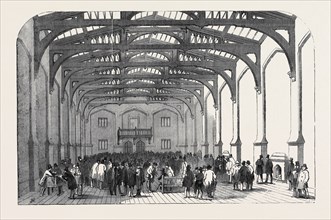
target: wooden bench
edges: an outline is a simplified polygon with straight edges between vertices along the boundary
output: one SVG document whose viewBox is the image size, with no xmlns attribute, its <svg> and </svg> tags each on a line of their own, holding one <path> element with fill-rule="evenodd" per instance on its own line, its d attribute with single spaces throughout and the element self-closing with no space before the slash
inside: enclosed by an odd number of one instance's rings
<svg viewBox="0 0 331 220">
<path fill-rule="evenodd" d="M 182 177 L 166 177 L 162 176 L 161 182 L 162 192 L 163 193 L 167 190 L 165 189 L 180 188 L 182 187 L 183 179 Z"/>
</svg>

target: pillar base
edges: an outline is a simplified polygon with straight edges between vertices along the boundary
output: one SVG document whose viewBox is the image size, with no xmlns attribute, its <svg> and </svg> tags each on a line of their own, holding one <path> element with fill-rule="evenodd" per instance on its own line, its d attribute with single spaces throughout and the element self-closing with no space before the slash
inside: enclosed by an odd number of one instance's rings
<svg viewBox="0 0 331 220">
<path fill-rule="evenodd" d="M 193 153 L 197 153 L 197 143 L 195 143 L 191 145 L 192 150 L 193 148 Z"/>
<path fill-rule="evenodd" d="M 231 143 L 230 144 L 230 152 L 235 160 L 239 161 L 240 163 L 241 161 L 241 149 L 242 143 L 239 137 L 235 142 Z"/>
<path fill-rule="evenodd" d="M 297 140 L 293 141 L 288 141 L 288 156 L 289 158 L 293 158 L 293 161 L 299 161 L 299 162 L 301 166 L 304 162 L 304 145 L 305 141 L 302 134 L 299 134 Z"/>
<path fill-rule="evenodd" d="M 264 136 L 261 141 L 257 141 L 253 143 L 253 158 L 254 164 L 256 160 L 260 158 L 260 155 L 262 155 L 265 159 L 268 153 L 267 151 L 268 147 L 268 142 L 266 138 Z"/>
<path fill-rule="evenodd" d="M 209 144 L 210 143 L 206 142 L 202 144 L 201 145 L 201 151 L 203 155 L 201 156 L 203 157 L 208 154 L 209 154 Z"/>
<path fill-rule="evenodd" d="M 63 144 L 59 143 L 57 145 L 57 157 L 56 161 L 57 159 L 57 164 L 60 164 L 62 156 L 61 157 L 62 151 L 62 145 Z"/>
<path fill-rule="evenodd" d="M 293 158 L 293 161 L 299 161 L 299 162 L 301 166 L 304 162 L 304 144 L 300 144 L 294 145 L 292 142 L 291 145 L 289 143 L 288 148 L 288 156 L 289 158 Z"/>
<path fill-rule="evenodd" d="M 67 142 L 65 147 L 64 158 L 65 159 L 66 159 L 70 158 L 71 148 L 71 144 L 68 142 Z"/>
<path fill-rule="evenodd" d="M 29 190 L 31 191 L 35 191 L 35 183 L 34 160 L 34 150 L 35 144 L 32 137 L 30 135 L 28 142 L 28 157 L 29 179 Z"/>
<path fill-rule="evenodd" d="M 217 155 L 222 155 L 223 149 L 223 143 L 220 139 L 219 141 L 216 145 L 215 143 L 215 147 L 218 147 L 218 152 L 217 153 L 215 152 Z"/>
</svg>

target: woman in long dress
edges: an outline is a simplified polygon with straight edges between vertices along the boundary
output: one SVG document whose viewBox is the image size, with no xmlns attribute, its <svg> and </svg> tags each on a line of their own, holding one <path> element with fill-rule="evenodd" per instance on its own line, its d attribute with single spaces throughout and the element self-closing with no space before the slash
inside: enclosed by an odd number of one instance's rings
<svg viewBox="0 0 331 220">
<path fill-rule="evenodd" d="M 39 182 L 40 188 L 41 186 L 41 192 L 43 196 L 46 189 L 47 187 L 48 196 L 50 193 L 50 188 L 52 188 L 56 186 L 55 183 L 55 177 L 54 179 L 55 174 L 53 173 L 51 164 L 49 164 L 48 163 L 47 168 Z"/>
</svg>

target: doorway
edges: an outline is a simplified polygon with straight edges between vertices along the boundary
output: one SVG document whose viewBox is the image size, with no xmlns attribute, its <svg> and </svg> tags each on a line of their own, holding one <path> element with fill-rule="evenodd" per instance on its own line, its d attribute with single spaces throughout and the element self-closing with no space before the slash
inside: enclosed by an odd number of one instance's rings
<svg viewBox="0 0 331 220">
<path fill-rule="evenodd" d="M 133 151 L 133 146 L 132 142 L 128 141 L 126 143 L 125 141 L 124 148 L 124 153 L 132 153 Z"/>
<path fill-rule="evenodd" d="M 141 152 L 145 151 L 145 143 L 143 141 L 139 140 L 136 144 L 136 152 Z"/>
</svg>

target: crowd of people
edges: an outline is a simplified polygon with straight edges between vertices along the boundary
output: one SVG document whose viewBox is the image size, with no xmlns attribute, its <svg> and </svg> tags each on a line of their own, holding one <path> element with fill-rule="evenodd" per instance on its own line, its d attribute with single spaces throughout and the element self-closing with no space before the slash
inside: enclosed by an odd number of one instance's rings
<svg viewBox="0 0 331 220">
<path fill-rule="evenodd" d="M 61 165 L 54 164 L 53 168 L 49 163 L 45 172 L 40 181 L 41 191 L 43 196 L 47 188 L 48 195 L 53 188 L 58 188 L 58 195 L 63 194 L 63 186 L 65 183 L 70 191 L 69 199 L 74 199 L 76 195 L 80 196 L 83 192 L 84 185 L 101 189 L 99 190 L 107 189 L 110 195 L 133 196 L 141 196 L 143 191 L 148 192 L 156 191 L 162 186 L 161 181 L 162 177 L 179 177 L 182 181 L 182 186 L 184 189 L 184 197 L 194 197 L 202 199 L 205 192 L 209 199 L 215 196 L 217 181 L 223 181 L 224 179 L 233 184 L 233 188 L 243 190 L 243 189 L 252 190 L 254 180 L 256 174 L 256 183 L 263 182 L 263 173 L 267 174 L 264 182 L 273 182 L 273 165 L 268 154 L 265 160 L 262 155 L 255 163 L 255 169 L 249 160 L 240 163 L 234 159 L 232 155 L 221 155 L 214 159 L 212 155 L 207 155 L 202 158 L 201 155 L 189 153 L 183 155 L 181 152 L 165 152 L 161 153 L 157 152 L 146 151 L 137 153 L 101 153 L 96 155 L 86 156 L 84 158 L 78 157 L 78 163 L 72 164 L 70 159 L 61 161 Z M 290 184 L 290 189 L 294 191 L 296 196 L 307 193 L 309 174 L 305 163 L 301 168 L 297 161 L 295 165 L 291 159 L 287 174 L 287 178 Z M 191 167 L 195 167 L 194 171 Z"/>
</svg>

